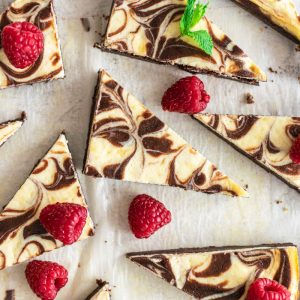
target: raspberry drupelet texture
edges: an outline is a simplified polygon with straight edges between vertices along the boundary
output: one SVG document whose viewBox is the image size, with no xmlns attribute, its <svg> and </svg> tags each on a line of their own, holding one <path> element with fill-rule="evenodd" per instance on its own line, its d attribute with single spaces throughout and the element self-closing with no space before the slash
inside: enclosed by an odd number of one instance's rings
<svg viewBox="0 0 300 300">
<path fill-rule="evenodd" d="M 51 262 L 47 261 L 42 261 L 36 260 L 29 263 L 26 268 L 25 273 L 26 278 L 30 287 L 37 296 L 43 300 L 53 300 L 57 295 L 58 291 L 66 285 L 68 281 L 68 271 L 62 266 L 56 263 Z"/>
<path fill-rule="evenodd" d="M 276 281 L 265 278 L 260 278 L 253 282 L 249 289 L 247 297 L 247 300 L 290 300 L 290 292 L 284 286 L 280 284 Z"/>
<path fill-rule="evenodd" d="M 42 210 L 40 216 L 40 222 L 49 233 L 56 239 L 62 242 L 66 245 L 70 245 L 77 241 L 80 237 L 84 227 L 85 226 L 88 213 L 86 208 L 80 205 L 71 203 L 58 203 L 51 205 L 49 205 Z"/>
<path fill-rule="evenodd" d="M 23 69 L 32 65 L 36 62 L 42 52 L 44 48 L 44 36 L 42 32 L 38 27 L 33 24 L 29 22 L 15 22 L 4 27 L 1 34 L 2 46 L 7 57 L 12 65 L 17 68 Z"/>
<path fill-rule="evenodd" d="M 131 229 L 134 235 L 138 238 L 149 238 L 153 234 L 159 229 L 167 224 L 171 222 L 171 213 L 162 203 L 148 195 L 143 194 L 135 197 L 132 202 L 129 208 L 128 218 Z"/>
<path fill-rule="evenodd" d="M 293 163 L 298 164 L 300 164 L 300 135 L 294 142 L 290 151 L 290 157 L 293 162 Z"/>
<path fill-rule="evenodd" d="M 198 113 L 204 110 L 207 106 L 210 100 L 210 97 L 205 90 L 203 82 L 199 78 L 195 76 L 192 76 L 183 78 L 178 81 L 166 91 L 163 97 L 162 102 L 162 106 L 163 110 L 172 112 L 176 112 L 189 114 L 193 114 Z"/>
</svg>

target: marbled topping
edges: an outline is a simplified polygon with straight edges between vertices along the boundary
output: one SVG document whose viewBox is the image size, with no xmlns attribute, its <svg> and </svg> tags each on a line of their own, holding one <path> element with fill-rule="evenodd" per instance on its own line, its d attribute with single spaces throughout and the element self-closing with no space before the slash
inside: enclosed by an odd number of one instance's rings
<svg viewBox="0 0 300 300">
<path fill-rule="evenodd" d="M 233 0 L 244 6 L 248 7 L 254 11 L 257 10 L 260 12 L 269 20 L 280 27 L 287 32 L 296 38 L 296 40 L 300 41 L 300 17 L 296 9 L 294 2 L 291 0 Z"/>
<path fill-rule="evenodd" d="M 25 118 L 25 113 L 24 113 L 21 118 L 16 120 L 5 122 L 0 124 L 0 147 L 12 136 L 20 129 L 24 122 Z"/>
<path fill-rule="evenodd" d="M 244 152 L 258 162 L 285 180 L 300 191 L 300 166 L 292 162 L 289 155 L 290 150 L 294 140 L 300 135 L 300 118 L 269 116 L 239 115 L 215 115 L 202 114 L 193 116 L 199 121 L 210 128 L 216 133 Z"/>
<path fill-rule="evenodd" d="M 39 215 L 42 209 L 49 204 L 53 204 L 59 202 L 65 202 L 74 203 L 87 206 L 78 180 L 76 174 L 65 136 L 62 134 L 46 155 L 34 169 L 29 177 L 16 194 L 0 214 L 0 270 L 5 268 L 25 261 L 41 254 L 63 246 L 62 243 L 56 240 L 45 231 L 39 221 Z M 91 218 L 88 216 L 86 224 L 81 235 L 80 240 L 87 238 L 93 233 L 93 226 Z"/>
<path fill-rule="evenodd" d="M 203 29 L 208 31 L 212 37 L 214 42 L 214 47 L 212 56 L 207 55 L 197 46 L 193 40 L 188 37 L 180 37 L 180 28 L 179 23 L 184 11 L 186 4 L 186 0 L 119 0 L 114 3 L 104 43 L 105 48 L 121 52 L 125 52 L 136 56 L 145 57 L 160 62 L 173 64 L 186 68 L 190 71 L 195 72 L 213 73 L 223 76 L 252 82 L 259 81 L 266 81 L 266 76 L 239 47 L 233 43 L 227 35 L 205 17 L 192 29 L 199 30 Z"/>
<path fill-rule="evenodd" d="M 38 59 L 33 65 L 21 70 L 16 68 L 11 64 L 6 56 L 2 47 L 0 47 L 0 89 L 2 89 L 12 85 L 19 85 L 60 78 L 64 78 L 64 72 L 58 36 L 55 14 L 53 8 L 53 0 L 16 0 L 0 17 L 0 29 L 13 22 L 27 21 L 36 25 L 44 34 L 44 50 Z"/>
<path fill-rule="evenodd" d="M 132 261 L 148 269 L 171 284 L 198 299 L 213 300 L 211 299 L 234 300 L 242 300 L 246 299 L 247 292 L 251 283 L 258 278 L 267 278 L 275 280 L 286 287 L 291 293 L 291 300 L 298 300 L 298 284 L 299 280 L 298 259 L 298 252 L 296 246 L 287 246 L 270 247 L 264 246 L 262 247 L 236 248 L 226 250 L 226 247 L 222 250 L 213 249 L 208 251 L 207 249 L 184 249 L 176 251 L 158 251 L 156 254 L 155 250 L 145 254 L 141 253 L 128 254 L 128 258 Z"/>
<path fill-rule="evenodd" d="M 100 280 L 97 280 L 98 287 L 84 300 L 110 300 L 111 298 L 111 289 L 107 283 Z"/>
<path fill-rule="evenodd" d="M 243 196 L 248 195 L 245 191 L 223 174 L 210 162 L 154 115 L 133 96 L 126 91 L 103 70 L 99 75 L 99 84 L 97 90 L 95 109 L 93 117 L 84 173 L 96 177 L 104 177 L 129 181 L 174 186 L 209 193 L 222 193 L 237 196 Z"/>
</svg>

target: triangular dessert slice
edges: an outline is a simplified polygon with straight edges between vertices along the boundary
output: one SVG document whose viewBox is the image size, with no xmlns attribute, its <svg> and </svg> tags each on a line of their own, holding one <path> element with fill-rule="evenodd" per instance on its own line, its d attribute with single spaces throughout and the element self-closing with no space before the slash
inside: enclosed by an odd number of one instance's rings
<svg viewBox="0 0 300 300">
<path fill-rule="evenodd" d="M 18 264 L 42 254 L 63 246 L 61 242 L 55 239 L 45 231 L 39 221 L 39 217 L 41 210 L 49 204 L 62 203 L 75 203 L 86 207 L 86 203 L 76 173 L 65 135 L 61 134 L 58 139 L 43 159 L 39 162 L 23 185 L 12 199 L 0 214 L 0 270 L 13 265 Z M 80 240 L 86 239 L 93 234 L 94 230 L 93 224 L 89 215 L 84 228 Z"/>
<path fill-rule="evenodd" d="M 100 280 L 98 280 L 96 281 L 98 286 L 85 300 L 110 300 L 111 298 L 111 289 L 108 283 L 104 281 Z"/>
<path fill-rule="evenodd" d="M 255 16 L 259 18 L 290 39 L 298 44 L 300 41 L 300 16 L 297 11 L 294 1 L 290 0 L 276 0 L 278 1 L 270 0 L 232 0 L 237 3 Z"/>
<path fill-rule="evenodd" d="M 184 12 L 186 5 L 185 1 L 179 0 L 166 0 L 156 1 L 142 0 L 134 2 L 130 0 L 120 0 L 114 1 L 109 22 L 104 40 L 101 44 L 95 44 L 101 49 L 108 51 L 131 56 L 159 63 L 174 65 L 193 73 L 197 73 L 212 74 L 218 76 L 237 80 L 249 83 L 256 84 L 260 81 L 266 81 L 266 76 L 262 70 L 219 28 L 205 17 L 201 19 L 192 30 L 207 30 L 213 39 L 214 47 L 211 56 L 204 53 L 191 38 L 180 37 L 180 20 Z"/>
<path fill-rule="evenodd" d="M 7 121 L 0 124 L 0 147 L 11 137 L 20 129 L 24 122 L 26 118 L 26 114 L 24 113 L 22 113 L 21 118 L 10 121 Z"/>
<path fill-rule="evenodd" d="M 209 193 L 222 193 L 237 196 L 243 196 L 247 195 L 246 191 L 240 187 L 220 171 L 210 162 L 159 119 L 132 95 L 126 91 L 104 71 L 101 71 L 94 101 L 94 109 L 92 113 L 90 132 L 84 170 L 84 174 L 96 177 L 104 177 L 142 183 L 176 186 L 187 189 Z"/>
<path fill-rule="evenodd" d="M 298 284 L 299 280 L 298 259 L 298 254 L 297 247 L 291 244 L 276 244 L 274 245 L 267 245 L 243 247 L 215 247 L 144 252 L 127 254 L 127 257 L 136 264 L 145 268 L 174 286 L 197 299 L 222 299 L 239 300 L 246 299 L 249 286 L 258 278 L 266 278 L 274 280 L 278 282 L 289 290 L 291 294 L 290 300 L 298 300 Z"/>
<path fill-rule="evenodd" d="M 294 117 L 266 116 L 244 115 L 230 115 L 202 114 L 193 116 L 196 120 L 216 134 L 239 151 L 247 156 L 264 168 L 298 191 L 300 191 L 300 165 L 293 163 L 289 155 L 290 150 L 293 142 L 300 134 L 300 118 Z"/>
<path fill-rule="evenodd" d="M 60 78 L 64 78 L 64 71 L 57 29 L 56 18 L 53 6 L 53 0 L 15 0 L 8 8 L 5 12 L 0 15 L 1 22 L 0 27 L 1 30 L 7 25 L 14 22 L 19 22 L 26 21 L 34 24 L 43 32 L 44 38 L 44 50 L 36 62 L 32 65 L 24 69 L 15 68 L 9 61 L 2 47 L 0 50 L 0 90 L 10 86 L 14 86 L 27 84 L 31 84 L 43 81 L 47 81 Z"/>
</svg>

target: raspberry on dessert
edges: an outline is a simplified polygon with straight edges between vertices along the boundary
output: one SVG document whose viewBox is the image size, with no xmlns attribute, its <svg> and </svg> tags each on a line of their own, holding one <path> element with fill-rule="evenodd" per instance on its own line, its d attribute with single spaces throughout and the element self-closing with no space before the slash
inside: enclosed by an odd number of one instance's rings
<svg viewBox="0 0 300 300">
<path fill-rule="evenodd" d="M 36 260 L 29 263 L 26 268 L 25 273 L 26 278 L 30 287 L 36 295 L 40 298 L 44 300 L 53 300 L 57 295 L 58 291 L 66 285 L 68 281 L 68 271 L 62 266 L 56 263 L 51 262 L 47 261 L 42 261 Z"/>
<path fill-rule="evenodd" d="M 290 300 L 290 293 L 287 289 L 287 288 L 280 284 L 276 281 L 265 278 L 261 278 L 256 280 L 256 281 L 252 283 L 249 289 L 247 297 L 247 300 Z"/>
<path fill-rule="evenodd" d="M 291 148 L 290 153 L 290 157 L 293 162 L 293 163 L 298 164 L 300 164 L 300 135 L 294 142 Z"/>
<path fill-rule="evenodd" d="M 41 223 L 48 232 L 56 239 L 61 241 L 66 245 L 70 245 L 77 241 L 80 237 L 83 229 L 86 223 L 87 215 L 87 209 L 81 205 L 70 203 L 58 203 L 46 206 L 41 212 L 39 219 Z"/>
<path fill-rule="evenodd" d="M 162 227 L 171 222 L 171 213 L 162 203 L 148 195 L 144 194 L 135 197 L 131 203 L 129 209 L 128 218 L 131 229 L 134 234 L 136 238 L 149 238 L 155 232 Z"/>
<path fill-rule="evenodd" d="M 203 82 L 199 78 L 195 76 L 192 76 L 183 78 L 178 81 L 166 91 L 163 97 L 162 102 L 162 106 L 163 110 L 172 112 L 176 112 L 189 114 L 193 114 L 198 113 L 204 110 L 207 106 L 210 100 L 210 97 L 205 90 Z"/>
<path fill-rule="evenodd" d="M 44 36 L 42 32 L 38 27 L 33 24 L 29 22 L 15 22 L 4 27 L 1 34 L 2 45 L 3 49 L 9 60 L 12 65 L 17 68 L 23 69 L 34 64 L 42 52 L 44 48 Z"/>
</svg>

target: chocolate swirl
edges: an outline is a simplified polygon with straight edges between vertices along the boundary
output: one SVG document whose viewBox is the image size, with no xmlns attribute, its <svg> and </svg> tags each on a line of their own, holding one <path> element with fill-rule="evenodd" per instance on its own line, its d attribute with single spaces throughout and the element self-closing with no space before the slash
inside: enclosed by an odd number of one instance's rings
<svg viewBox="0 0 300 300">
<path fill-rule="evenodd" d="M 269 170 L 293 187 L 300 191 L 300 166 L 292 162 L 289 155 L 290 150 L 294 141 L 300 134 L 300 119 L 296 117 L 292 117 L 254 116 L 250 115 L 246 116 L 232 115 L 195 115 L 194 117 L 211 130 L 239 150 L 251 157 L 258 163 L 265 168 Z"/>
<path fill-rule="evenodd" d="M 34 169 L 32 173 L 14 197 L 0 214 L 0 270 L 34 257 L 62 246 L 62 243 L 57 241 L 44 229 L 39 220 L 40 211 L 48 205 L 60 202 L 74 203 L 86 206 L 84 198 L 81 192 L 80 186 L 75 174 L 75 170 L 65 137 L 62 134 L 57 141 L 47 154 Z M 80 239 L 87 238 L 93 231 L 93 225 L 89 216 Z"/>
<path fill-rule="evenodd" d="M 198 27 L 209 32 L 214 42 L 214 50 L 211 56 L 202 51 L 190 38 L 181 38 L 179 23 L 185 9 L 185 1 L 181 0 L 140 0 L 136 1 L 128 0 L 123 0 L 114 4 L 104 44 L 106 49 L 122 52 L 160 62 L 179 66 L 193 72 L 198 72 L 211 73 L 235 79 L 240 78 L 250 82 L 256 82 L 259 80 L 266 80 L 266 76 L 249 58 L 238 46 L 233 43 L 229 37 L 224 34 L 204 16 Z M 192 64 L 189 62 L 193 60 Z"/>
<path fill-rule="evenodd" d="M 20 1 L 16 1 L 1 15 L 0 24 L 1 31 L 6 25 L 19 21 L 26 21 L 34 24 L 44 33 L 44 51 L 33 65 L 25 69 L 18 69 L 11 65 L 4 53 L 3 49 L 0 48 L 0 71 L 6 79 L 0 82 L 0 88 L 5 88 L 11 85 L 17 85 L 47 80 L 64 77 L 64 73 L 63 68 L 60 48 L 58 40 L 55 16 L 53 8 L 53 0 L 48 0 L 44 1 L 36 0 L 24 4 Z"/>
<path fill-rule="evenodd" d="M 99 76 L 95 106 L 84 173 L 93 176 L 148 183 L 168 185 L 210 193 L 223 193 L 231 195 L 241 195 L 245 192 L 233 183 L 212 164 L 155 116 L 136 99 L 126 91 L 103 70 Z"/>
<path fill-rule="evenodd" d="M 285 286 L 291 292 L 291 300 L 297 300 L 298 294 L 298 254 L 296 246 L 268 247 L 264 248 L 259 246 L 252 249 L 234 249 L 236 247 L 222 248 L 222 251 L 218 251 L 203 249 L 180 250 L 158 251 L 154 251 L 143 254 L 136 253 L 128 254 L 128 258 L 134 262 L 148 269 L 171 284 L 191 295 L 197 299 L 243 300 L 247 296 L 247 291 L 251 283 L 258 278 L 268 278 L 276 281 Z"/>
</svg>

